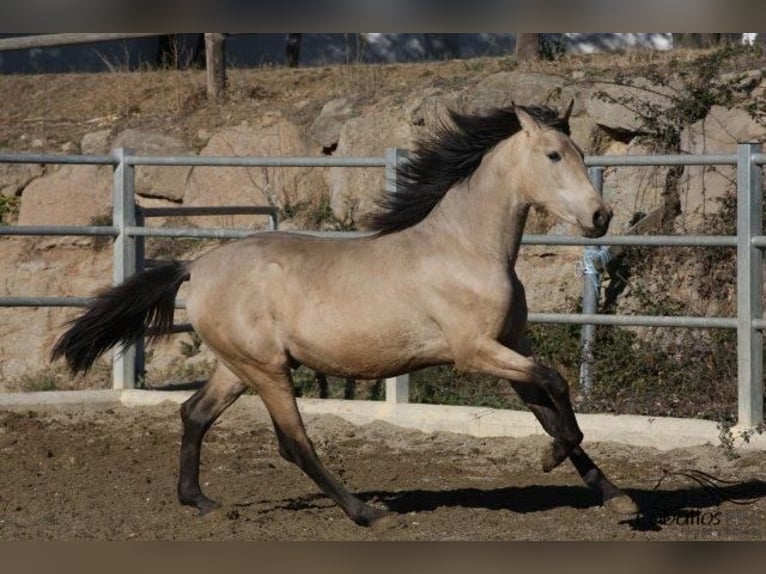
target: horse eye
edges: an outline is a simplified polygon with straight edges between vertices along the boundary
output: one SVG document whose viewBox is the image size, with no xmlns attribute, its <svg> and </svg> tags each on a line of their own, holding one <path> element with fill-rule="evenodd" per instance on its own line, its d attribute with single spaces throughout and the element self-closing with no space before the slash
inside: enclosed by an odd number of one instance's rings
<svg viewBox="0 0 766 574">
<path fill-rule="evenodd" d="M 559 152 L 555 151 L 553 151 L 546 154 L 549 159 L 554 162 L 559 162 L 562 158 L 562 157 Z"/>
</svg>

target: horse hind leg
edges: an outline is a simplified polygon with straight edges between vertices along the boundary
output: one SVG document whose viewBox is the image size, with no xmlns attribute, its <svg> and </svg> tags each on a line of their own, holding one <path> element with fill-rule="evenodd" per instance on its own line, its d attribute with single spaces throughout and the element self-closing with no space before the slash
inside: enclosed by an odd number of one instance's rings
<svg viewBox="0 0 766 574">
<path fill-rule="evenodd" d="M 366 505 L 346 489 L 324 466 L 319 459 L 312 443 L 307 435 L 302 419 L 298 410 L 289 371 L 280 369 L 268 372 L 250 365 L 238 364 L 237 373 L 254 386 L 272 418 L 279 444 L 279 453 L 286 460 L 296 465 L 316 483 L 318 487 L 338 505 L 352 521 L 361 526 L 370 526 L 391 514 L 387 511 Z"/>
<path fill-rule="evenodd" d="M 178 484 L 178 497 L 181 504 L 196 507 L 202 516 L 219 507 L 218 503 L 208 497 L 202 492 L 199 482 L 199 473 L 201 446 L 206 432 L 223 411 L 231 405 L 246 389 L 245 385 L 220 362 L 209 381 L 191 397 L 181 405 L 180 411 L 183 424 L 183 432 L 180 451 L 180 464 Z"/>
</svg>

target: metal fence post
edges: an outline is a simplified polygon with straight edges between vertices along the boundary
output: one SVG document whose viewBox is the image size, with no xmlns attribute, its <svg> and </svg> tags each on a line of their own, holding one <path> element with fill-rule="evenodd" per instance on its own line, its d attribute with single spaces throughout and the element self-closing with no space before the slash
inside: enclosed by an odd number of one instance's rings
<svg viewBox="0 0 766 574">
<path fill-rule="evenodd" d="M 127 163 L 124 158 L 133 151 L 125 148 L 118 148 L 112 152 L 118 163 L 115 168 L 113 182 L 113 224 L 117 231 L 113 246 L 113 284 L 119 284 L 136 272 L 136 257 L 135 238 L 126 234 L 126 228 L 135 225 L 135 168 Z M 134 388 L 136 380 L 136 345 L 130 344 L 116 349 L 113 357 L 112 380 L 112 387 L 116 390 Z"/>
<path fill-rule="evenodd" d="M 597 267 L 601 264 L 599 252 L 601 247 L 586 247 L 583 254 L 582 267 L 583 283 L 582 314 L 596 314 L 598 310 L 600 271 Z M 595 340 L 595 324 L 583 324 L 581 330 L 580 380 L 580 391 L 586 396 L 590 395 L 593 386 L 592 365 L 594 360 L 593 347 Z M 588 169 L 589 175 L 595 189 L 602 195 L 603 183 L 603 167 L 593 166 Z"/>
<path fill-rule="evenodd" d="M 139 337 L 135 342 L 135 377 L 144 378 L 146 370 L 145 366 L 146 360 L 146 341 L 144 337 Z M 143 272 L 146 268 L 145 245 L 145 237 L 139 236 L 133 238 L 135 245 L 135 272 Z M 138 227 L 145 227 L 146 220 L 143 208 L 135 203 L 135 225 Z"/>
<path fill-rule="evenodd" d="M 738 364 L 738 426 L 742 428 L 752 428 L 763 422 L 763 333 L 753 327 L 753 320 L 763 316 L 762 293 L 762 251 L 752 243 L 753 237 L 763 234 L 762 212 L 763 208 L 760 167 L 753 162 L 753 154 L 760 151 L 760 145 L 753 143 L 738 144 L 737 155 L 737 342 Z"/>
<path fill-rule="evenodd" d="M 397 167 L 401 161 L 407 158 L 407 150 L 399 148 L 387 148 L 385 156 L 386 160 L 385 175 L 385 188 L 387 192 L 397 192 Z M 385 396 L 387 402 L 400 403 L 405 403 L 409 402 L 409 374 L 405 374 L 394 377 L 385 379 Z"/>
</svg>

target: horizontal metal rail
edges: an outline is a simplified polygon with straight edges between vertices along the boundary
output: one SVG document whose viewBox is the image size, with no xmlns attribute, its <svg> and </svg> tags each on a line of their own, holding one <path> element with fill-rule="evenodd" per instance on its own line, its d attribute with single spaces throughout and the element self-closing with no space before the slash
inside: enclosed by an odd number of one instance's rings
<svg viewBox="0 0 766 574">
<path fill-rule="evenodd" d="M 529 322 L 544 324 L 583 324 L 621 326 L 662 327 L 695 328 L 737 329 L 737 319 L 733 317 L 699 317 L 677 316 L 626 315 L 579 314 L 557 313 L 530 313 L 528 317 Z"/>
<path fill-rule="evenodd" d="M 250 214 L 274 216 L 278 214 L 278 210 L 274 207 L 260 206 L 192 206 L 188 207 L 169 207 L 141 208 L 141 213 L 146 217 L 157 217 L 181 215 L 195 216 L 216 215 L 245 215 Z"/>
<path fill-rule="evenodd" d="M 386 167 L 385 157 L 273 157 L 213 156 L 181 155 L 177 156 L 154 156 L 128 155 L 124 159 L 129 165 L 164 166 L 254 167 Z M 737 161 L 736 154 L 691 155 L 679 154 L 667 155 L 620 155 L 586 156 L 584 160 L 587 166 L 614 167 L 663 166 L 681 165 L 686 166 L 721 165 L 735 165 Z M 117 165 L 118 159 L 111 155 L 76 155 L 54 154 L 0 153 L 0 163 Z M 766 154 L 753 154 L 753 162 L 757 164 L 766 164 Z"/>
<path fill-rule="evenodd" d="M 181 215 L 185 217 L 235 215 L 266 215 L 269 219 L 269 230 L 277 230 L 279 216 L 278 209 L 272 206 L 193 206 L 189 207 L 140 208 L 140 217 L 144 218 Z M 190 235 L 178 232 L 179 227 L 171 234 L 166 233 L 159 236 L 172 237 L 200 237 L 223 238 L 239 238 L 247 236 L 239 234 L 229 235 L 228 230 L 220 229 L 215 231 L 213 235 L 202 235 L 196 234 Z M 143 221 L 139 221 L 139 227 L 143 227 Z M 128 231 L 129 235 L 136 236 L 141 234 L 132 234 Z"/>
<path fill-rule="evenodd" d="M 527 234 L 522 236 L 522 244 L 529 245 L 572 246 L 661 246 L 684 247 L 737 247 L 737 236 L 713 236 L 639 235 L 621 235 L 605 236 L 596 239 L 576 236 Z"/>
<path fill-rule="evenodd" d="M 258 232 L 265 233 L 269 233 L 265 231 L 217 228 L 175 228 L 129 226 L 125 228 L 125 232 L 128 236 L 137 237 L 176 237 L 220 239 L 234 239 L 248 237 Z"/>
<path fill-rule="evenodd" d="M 587 324 L 617 326 L 663 327 L 733 329 L 737 327 L 736 318 L 726 317 L 689 317 L 634 315 L 571 314 L 562 313 L 530 313 L 528 319 L 530 323 L 549 324 Z M 27 297 L 0 297 L 0 307 L 83 307 L 92 301 L 92 297 L 71 297 L 29 296 Z M 763 330 L 766 326 L 766 319 L 756 319 L 752 322 L 754 328 Z M 175 306 L 179 309 L 185 309 L 185 303 L 184 299 L 178 299 Z"/>
<path fill-rule="evenodd" d="M 660 246 L 683 247 L 736 247 L 736 236 L 640 236 L 636 235 L 610 236 L 594 239 L 575 236 L 537 235 L 530 234 L 522 236 L 522 243 L 526 245 L 551 246 L 600 246 L 604 245 L 625 246 Z M 271 233 L 266 230 L 241 230 L 218 228 L 175 228 L 155 227 L 151 228 L 141 227 L 128 227 L 125 232 L 132 236 L 221 238 L 241 238 L 260 233 Z M 371 231 L 329 231 L 307 230 L 291 230 L 289 233 L 327 238 L 345 239 L 371 237 L 376 233 Z M 764 238 L 764 246 L 766 246 L 766 236 Z"/>
<path fill-rule="evenodd" d="M 687 155 L 683 154 L 670 154 L 666 155 L 620 155 L 586 156 L 584 160 L 587 167 L 618 167 L 641 166 L 686 166 L 719 165 L 734 165 L 738 162 L 736 154 Z"/>
<path fill-rule="evenodd" d="M 274 157 L 214 156 L 134 156 L 128 155 L 125 159 L 128 164 L 136 166 L 183 166 L 206 167 L 349 167 L 353 168 L 374 167 L 386 167 L 385 157 Z"/>
<path fill-rule="evenodd" d="M 129 155 L 125 157 L 125 164 L 136 166 L 182 166 L 205 167 L 332 167 L 365 168 L 386 167 L 385 157 L 280 157 L 212 156 L 184 155 L 174 156 L 151 156 Z M 116 165 L 120 162 L 114 156 L 106 155 L 27 154 L 23 153 L 0 153 L 0 163 L 49 164 L 104 165 Z"/>
<path fill-rule="evenodd" d="M 114 166 L 118 164 L 117 158 L 107 155 L 70 155 L 46 154 L 7 153 L 0 153 L 0 163 L 41 164 L 55 164 L 96 165 L 110 165 Z"/>
<path fill-rule="evenodd" d="M 93 299 L 89 297 L 75 297 L 27 296 L 25 297 L 0 297 L 0 307 L 85 307 Z"/>
<path fill-rule="evenodd" d="M 737 241 L 736 236 L 617 235 L 600 237 L 596 239 L 577 236 L 526 234 L 522 238 L 522 244 L 527 245 L 554 246 L 661 246 L 684 247 L 736 247 Z M 246 237 L 256 233 L 264 233 L 269 231 L 214 228 L 186 228 L 146 227 L 132 226 L 125 229 L 130 236 L 237 238 Z M 108 226 L 52 226 L 0 226 L 0 235 L 98 236 L 117 236 L 116 228 Z M 145 216 L 149 217 L 185 214 L 187 209 L 193 211 L 187 215 L 221 215 L 243 213 L 271 215 L 271 208 L 255 207 L 245 209 L 244 213 L 236 210 L 240 208 L 195 208 L 153 208 L 144 210 Z M 339 238 L 368 237 L 375 234 L 370 231 L 330 231 L 296 230 L 291 233 Z M 755 247 L 766 248 L 766 236 L 758 236 L 751 241 Z"/>
<path fill-rule="evenodd" d="M 594 239 L 572 236 L 551 236 L 530 234 L 523 236 L 522 243 L 526 245 L 551 246 L 613 245 L 632 246 L 717 247 L 736 247 L 736 236 L 610 236 Z M 592 315 L 530 314 L 529 322 L 610 325 L 659 326 L 729 328 L 737 326 L 734 318 L 691 318 L 687 321 L 677 317 L 626 316 L 624 320 L 618 316 Z M 178 228 L 129 226 L 125 230 L 126 235 L 136 237 L 158 237 L 193 238 L 217 240 L 242 238 L 270 231 L 215 228 Z M 0 226 L 0 235 L 102 236 L 117 236 L 116 228 L 104 226 Z M 73 298 L 47 297 L 23 298 L 5 297 L 0 299 L 0 306 L 58 306 L 58 302 L 62 302 L 62 306 L 80 306 L 87 298 Z M 296 230 L 291 233 L 334 239 L 373 237 L 375 232 Z M 228 208 L 201 207 L 197 208 L 152 208 L 144 210 L 152 215 L 173 215 L 177 210 L 192 209 L 200 213 L 219 212 L 229 212 Z M 759 247 L 766 247 L 766 235 L 753 238 L 753 244 Z M 248 207 L 254 212 L 267 212 L 272 208 Z"/>
<path fill-rule="evenodd" d="M 115 227 L 107 226 L 73 226 L 45 225 L 27 225 L 22 226 L 0 226 L 0 235 L 21 236 L 115 236 L 119 233 Z"/>
</svg>

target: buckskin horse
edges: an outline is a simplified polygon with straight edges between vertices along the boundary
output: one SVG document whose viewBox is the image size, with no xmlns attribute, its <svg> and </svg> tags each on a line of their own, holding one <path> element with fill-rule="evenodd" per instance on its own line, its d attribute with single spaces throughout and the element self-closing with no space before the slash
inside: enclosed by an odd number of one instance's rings
<svg viewBox="0 0 766 574">
<path fill-rule="evenodd" d="M 388 377 L 439 364 L 451 364 L 460 370 L 491 375 L 508 380 L 553 440 L 542 456 L 543 471 L 550 471 L 568 457 L 586 484 L 601 495 L 604 505 L 622 513 L 637 512 L 634 502 L 608 479 L 580 446 L 583 436 L 573 412 L 567 383 L 556 371 L 535 361 L 525 334 L 527 311 L 524 289 L 514 270 L 530 206 L 540 206 L 562 221 L 576 225 L 584 236 L 599 237 L 607 232 L 612 212 L 590 183 L 581 152 L 568 135 L 572 104 L 562 118 L 551 108 L 513 106 L 481 114 L 453 113 L 417 142 L 413 154 L 398 166 L 399 189 L 381 198 L 381 208 L 371 219 L 372 235 L 350 238 L 321 238 L 297 233 L 263 232 L 219 247 L 190 262 L 172 262 L 137 274 L 97 295 L 54 345 L 52 359 L 64 356 L 73 372 L 85 372 L 102 352 L 146 334 L 159 336 L 171 330 L 176 292 L 188 280 L 187 313 L 194 330 L 225 366 L 180 407 L 183 424 L 178 492 L 180 502 L 206 513 L 220 505 L 203 494 L 199 482 L 200 451 L 204 435 L 216 418 L 248 388 L 257 392 L 272 418 L 281 456 L 298 466 L 357 524 L 368 526 L 391 514 L 387 510 L 368 505 L 349 492 L 321 463 L 305 430 L 294 395 L 290 370 L 300 365 L 334 376 L 370 379 Z"/>
</svg>

